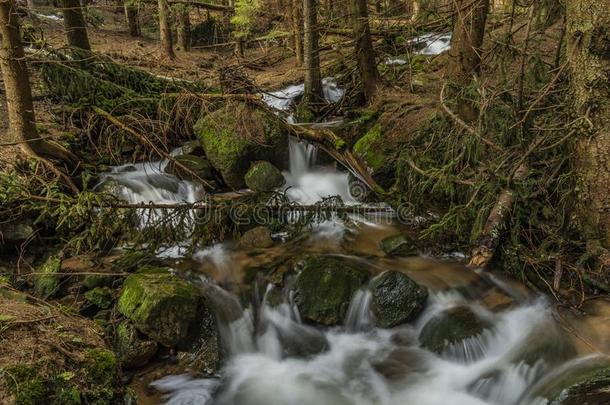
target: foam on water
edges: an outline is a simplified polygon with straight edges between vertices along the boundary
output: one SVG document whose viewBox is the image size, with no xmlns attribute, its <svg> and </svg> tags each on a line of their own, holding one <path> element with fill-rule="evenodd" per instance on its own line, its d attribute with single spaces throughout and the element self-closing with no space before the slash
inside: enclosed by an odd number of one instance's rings
<svg viewBox="0 0 610 405">
<path fill-rule="evenodd" d="M 374 328 L 370 291 L 362 290 L 355 294 L 347 314 L 345 326 L 323 330 L 302 323 L 295 305 L 289 298 L 279 306 L 269 307 L 264 299 L 255 316 L 252 307 L 245 310 L 242 316 L 221 328 L 222 339 L 230 356 L 222 372 L 223 378 L 220 388 L 215 378 L 195 385 L 190 379 L 186 389 L 183 376 L 173 385 L 161 379 L 170 404 L 189 404 L 199 397 L 214 396 L 214 404 L 239 405 L 319 405 L 401 405 L 409 403 L 421 405 L 438 405 L 452 403 L 463 405 L 506 405 L 530 403 L 517 401 L 550 369 L 540 361 L 531 366 L 514 359 L 511 354 L 528 344 L 528 336 L 542 322 L 552 321 L 552 311 L 544 300 L 521 304 L 499 313 L 485 312 L 492 325 L 482 336 L 464 341 L 465 352 L 476 352 L 477 356 L 463 357 L 432 353 L 420 347 L 417 337 L 424 320 L 456 304 L 473 306 L 457 293 L 431 295 L 426 313 L 418 323 L 387 330 Z M 192 392 L 192 398 L 185 397 L 194 385 L 205 392 Z"/>
</svg>

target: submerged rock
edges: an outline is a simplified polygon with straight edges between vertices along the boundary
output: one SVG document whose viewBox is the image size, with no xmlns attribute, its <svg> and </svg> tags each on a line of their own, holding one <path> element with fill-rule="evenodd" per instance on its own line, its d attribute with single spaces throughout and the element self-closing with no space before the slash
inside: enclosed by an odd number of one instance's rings
<svg viewBox="0 0 610 405">
<path fill-rule="evenodd" d="M 259 226 L 249 230 L 243 234 L 239 240 L 239 247 L 243 249 L 247 249 L 268 248 L 274 244 L 271 238 L 271 232 L 268 227 Z"/>
<path fill-rule="evenodd" d="M 132 368 L 144 366 L 157 352 L 157 343 L 153 341 L 147 340 L 140 338 L 138 332 L 133 324 L 128 321 L 122 321 L 116 328 L 114 343 L 114 349 L 118 356 L 122 367 L 125 368 Z"/>
<path fill-rule="evenodd" d="M 239 189 L 245 186 L 244 178 L 252 162 L 259 160 L 266 160 L 278 166 L 285 165 L 288 160 L 288 135 L 284 129 L 280 119 L 274 115 L 266 111 L 252 107 L 240 102 L 228 103 L 222 108 L 201 118 L 195 125 L 195 133 L 201 141 L 210 162 L 214 168 L 220 172 L 226 184 L 233 189 Z"/>
<path fill-rule="evenodd" d="M 374 278 L 371 284 L 372 300 L 372 309 L 378 326 L 384 328 L 390 328 L 415 319 L 421 312 L 424 308 L 428 295 L 428 290 L 415 282 L 403 273 L 396 271 L 387 271 Z"/>
<path fill-rule="evenodd" d="M 387 255 L 392 256 L 410 256 L 417 255 L 417 248 L 413 240 L 409 237 L 403 234 L 398 234 L 383 239 L 380 244 L 382 249 Z"/>
<path fill-rule="evenodd" d="M 336 325 L 343 322 L 353 295 L 369 278 L 369 271 L 357 266 L 344 259 L 334 256 L 315 256 L 304 259 L 303 269 L 297 277 L 295 284 L 295 301 L 302 317 L 308 321 L 328 326 Z"/>
<path fill-rule="evenodd" d="M 548 403 L 554 405 L 593 405 L 610 403 L 610 359 L 603 357 L 580 359 L 570 363 L 556 370 L 538 382 L 527 395 L 527 403 Z"/>
<path fill-rule="evenodd" d="M 202 332 L 199 326 L 202 313 L 208 311 L 205 300 L 197 288 L 171 273 L 166 268 L 154 267 L 147 267 L 142 269 L 137 273 L 130 276 L 125 280 L 118 303 L 118 311 L 132 321 L 137 329 L 162 345 L 176 348 L 180 350 L 188 350 L 201 336 Z"/>
<path fill-rule="evenodd" d="M 268 161 L 259 161 L 252 164 L 245 176 L 245 182 L 248 187 L 255 192 L 259 193 L 272 191 L 277 188 L 281 187 L 286 182 L 280 170 Z"/>
<path fill-rule="evenodd" d="M 457 343 L 479 335 L 490 326 L 488 322 L 482 319 L 469 308 L 465 306 L 457 306 L 444 311 L 430 319 L 424 326 L 419 335 L 419 341 L 424 348 L 439 354 L 443 353 L 447 348 Z"/>
</svg>

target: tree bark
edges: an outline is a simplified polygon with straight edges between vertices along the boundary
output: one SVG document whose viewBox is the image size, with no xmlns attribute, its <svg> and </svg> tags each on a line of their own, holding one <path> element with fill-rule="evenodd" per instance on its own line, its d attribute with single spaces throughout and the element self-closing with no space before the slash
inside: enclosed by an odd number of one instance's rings
<svg viewBox="0 0 610 405">
<path fill-rule="evenodd" d="M 367 0 L 351 0 L 353 25 L 353 33 L 355 44 L 356 55 L 360 77 L 363 87 L 365 97 L 368 103 L 372 100 L 376 93 L 379 79 L 379 75 L 376 64 L 374 50 L 372 44 L 369 25 L 367 4 Z"/>
<path fill-rule="evenodd" d="M 481 68 L 481 55 L 489 4 L 489 0 L 460 0 L 457 5 L 451 48 L 449 52 L 449 62 L 447 68 L 447 79 L 461 87 L 465 87 L 469 85 L 475 76 L 479 75 Z M 458 100 L 458 115 L 466 122 L 472 122 L 478 118 L 478 108 L 467 99 Z"/>
<path fill-rule="evenodd" d="M 474 75 L 480 74 L 481 60 L 481 49 L 484 37 L 486 21 L 488 12 L 489 0 L 460 0 L 458 4 L 451 46 L 449 54 L 450 59 L 448 69 L 449 79 L 456 83 L 463 85 L 469 84 Z"/>
<path fill-rule="evenodd" d="M 574 166 L 578 181 L 579 221 L 586 239 L 599 239 L 605 248 L 610 248 L 610 80 L 610 9 L 605 0 L 571 0 L 566 3 L 568 56 L 571 69 L 571 85 L 573 105 L 576 114 L 585 119 L 587 129 L 577 141 Z"/>
<path fill-rule="evenodd" d="M 137 37 L 141 36 L 141 31 L 139 19 L 139 13 L 137 5 L 136 5 L 129 1 L 127 1 L 124 6 L 126 18 L 129 28 L 130 36 Z"/>
<path fill-rule="evenodd" d="M 87 32 L 86 22 L 83 13 L 83 9 L 80 0 L 61 0 L 61 5 L 63 10 L 64 22 L 68 45 L 74 47 L 90 51 L 91 48 Z"/>
<path fill-rule="evenodd" d="M 41 157 L 44 155 L 61 159 L 67 161 L 73 162 L 74 156 L 59 145 L 40 138 L 37 130 L 30 83 L 20 32 L 20 25 L 16 8 L 13 0 L 0 0 L 0 33 L 2 40 L 0 51 L 0 69 L 2 73 L 6 93 L 9 127 L 8 133 L 11 141 L 18 142 L 24 153 L 38 158 L 54 172 L 59 176 L 63 178 L 65 182 L 75 193 L 79 191 L 67 176 L 56 168 L 52 163 Z"/>
<path fill-rule="evenodd" d="M 303 0 L 304 39 L 305 79 L 304 88 L 305 86 L 303 100 L 306 105 L 312 105 L 323 101 L 323 95 L 321 79 L 319 52 L 319 33 L 317 23 L 317 0 Z"/>
<path fill-rule="evenodd" d="M 173 47 L 173 41 L 171 28 L 169 18 L 169 9 L 168 5 L 167 0 L 158 0 L 159 28 L 160 26 L 160 38 L 163 49 L 166 56 L 170 59 L 175 59 L 175 55 Z"/>
<path fill-rule="evenodd" d="M 184 51 L 189 51 L 191 42 L 191 30 L 190 15 L 190 11 L 188 7 L 181 7 L 177 12 L 177 19 L 178 23 L 177 32 L 177 42 L 180 48 Z"/>
<path fill-rule="evenodd" d="M 298 0 L 291 0 L 291 6 L 292 28 L 292 32 L 294 39 L 294 45 L 296 60 L 296 65 L 299 67 L 303 65 L 303 61 L 304 57 L 303 52 L 303 45 L 302 22 L 302 14 L 301 9 L 302 3 Z"/>
</svg>

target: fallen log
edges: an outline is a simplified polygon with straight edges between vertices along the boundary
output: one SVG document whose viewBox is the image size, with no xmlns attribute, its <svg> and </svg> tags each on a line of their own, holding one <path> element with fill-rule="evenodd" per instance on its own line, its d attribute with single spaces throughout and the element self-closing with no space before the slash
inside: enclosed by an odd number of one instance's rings
<svg viewBox="0 0 610 405">
<path fill-rule="evenodd" d="M 475 247 L 472 250 L 469 265 L 478 268 L 483 268 L 487 266 L 493 257 L 499 243 L 503 228 L 512 209 L 515 198 L 514 191 L 510 188 L 504 188 L 501 192 L 497 200 L 488 217 L 487 221 Z M 525 163 L 521 163 L 515 172 L 513 178 L 516 181 L 521 181 L 525 179 L 528 173 L 528 167 Z"/>
</svg>

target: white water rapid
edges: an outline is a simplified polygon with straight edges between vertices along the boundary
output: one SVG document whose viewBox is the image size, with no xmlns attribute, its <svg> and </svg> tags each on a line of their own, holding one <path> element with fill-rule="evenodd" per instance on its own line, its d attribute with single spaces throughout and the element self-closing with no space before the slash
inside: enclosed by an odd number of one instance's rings
<svg viewBox="0 0 610 405">
<path fill-rule="evenodd" d="M 221 327 L 221 337 L 229 356 L 220 379 L 194 379 L 186 375 L 166 377 L 154 383 L 154 387 L 163 392 L 167 404 L 176 405 L 196 404 L 233 405 L 442 405 L 448 404 L 469 405 L 508 405 L 545 403 L 538 398 L 528 398 L 528 390 L 553 368 L 542 359 L 529 363 L 525 361 L 528 345 L 547 339 L 543 343 L 551 345 L 561 336 L 553 320 L 552 311 L 544 300 L 526 301 L 499 312 L 492 312 L 455 291 L 431 294 L 425 311 L 414 324 L 390 329 L 374 329 L 370 293 L 364 290 L 354 295 L 344 326 L 324 330 L 303 324 L 289 294 L 281 305 L 272 307 L 263 300 L 255 316 L 251 308 L 245 309 L 241 318 Z M 484 332 L 447 349 L 439 355 L 421 347 L 418 337 L 427 321 L 446 310 L 458 306 L 466 306 L 489 323 Z"/>
</svg>

